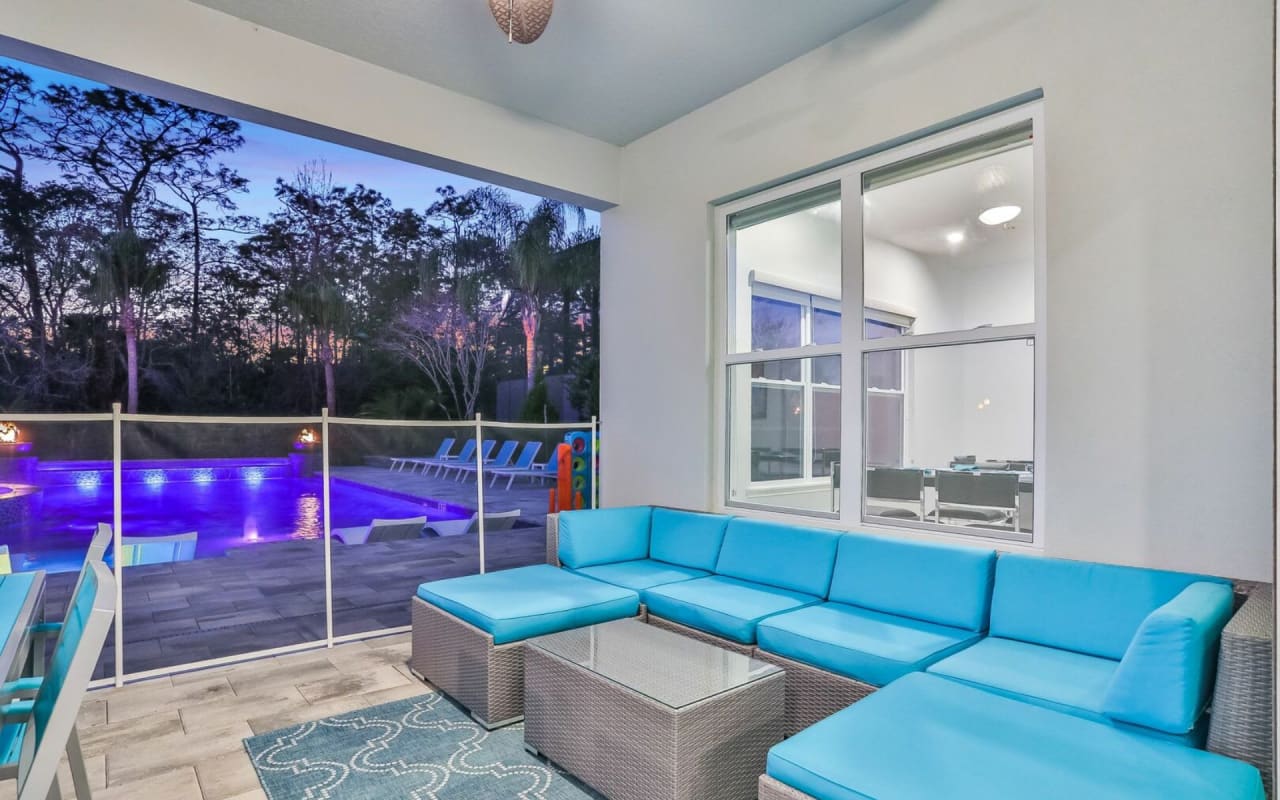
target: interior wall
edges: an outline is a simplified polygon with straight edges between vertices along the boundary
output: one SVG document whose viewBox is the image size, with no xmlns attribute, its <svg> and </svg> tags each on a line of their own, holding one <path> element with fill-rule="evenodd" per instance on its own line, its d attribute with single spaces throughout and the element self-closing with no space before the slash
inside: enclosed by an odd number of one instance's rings
<svg viewBox="0 0 1280 800">
<path fill-rule="evenodd" d="M 1271 136 L 1273 7 L 1269 0 L 1239 0 L 1226 15 L 1218 4 L 1179 0 L 1159 4 L 1020 0 L 915 0 L 631 144 L 622 152 L 622 204 L 602 217 L 602 410 L 610 454 L 603 462 L 604 500 L 715 508 L 713 434 L 724 413 L 713 406 L 711 201 L 1040 88 L 1045 98 L 1047 317 L 1047 446 L 1036 479 L 1046 487 L 1045 503 L 1035 511 L 1044 553 L 1269 580 L 1272 560 L 1272 249 Z"/>
<path fill-rule="evenodd" d="M 467 176 L 602 209 L 618 201 L 618 147 L 338 53 L 185 0 L 0 0 L 0 52 L 56 69 L 84 73 L 83 59 L 114 72 L 94 69 L 87 77 L 311 135 L 359 146 Z M 253 112 L 261 110 L 277 117 L 263 118 Z"/>
</svg>

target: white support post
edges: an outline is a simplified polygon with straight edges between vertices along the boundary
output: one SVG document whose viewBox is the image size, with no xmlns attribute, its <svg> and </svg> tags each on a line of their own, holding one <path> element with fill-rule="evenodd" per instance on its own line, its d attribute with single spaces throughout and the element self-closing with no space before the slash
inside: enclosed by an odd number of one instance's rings
<svg viewBox="0 0 1280 800">
<path fill-rule="evenodd" d="M 599 508 L 599 499 L 600 495 L 599 484 L 599 473 L 597 449 L 597 444 L 599 428 L 597 415 L 593 415 L 591 419 L 590 456 L 591 484 L 591 495 L 589 508 Z"/>
<path fill-rule="evenodd" d="M 124 685 L 124 669 L 122 551 L 121 545 L 123 512 L 122 505 L 122 437 L 121 404 L 112 403 L 113 507 L 113 565 L 116 597 L 114 623 L 114 679 L 116 688 Z"/>
<path fill-rule="evenodd" d="M 477 512 L 478 516 L 479 568 L 480 575 L 485 573 L 485 522 L 483 464 L 484 457 L 482 443 L 483 430 L 482 421 L 482 415 L 478 412 L 475 417 L 475 449 L 477 485 Z"/>
<path fill-rule="evenodd" d="M 330 451 L 329 434 L 329 414 L 327 407 L 322 409 L 321 420 L 322 488 L 322 512 L 324 544 L 325 612 L 326 622 L 326 646 L 331 649 L 334 645 L 331 545 Z"/>
</svg>

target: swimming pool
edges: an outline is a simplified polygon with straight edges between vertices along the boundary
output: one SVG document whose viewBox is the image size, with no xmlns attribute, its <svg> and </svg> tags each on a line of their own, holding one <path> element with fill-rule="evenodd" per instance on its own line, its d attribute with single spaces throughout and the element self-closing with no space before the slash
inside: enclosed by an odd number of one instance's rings
<svg viewBox="0 0 1280 800">
<path fill-rule="evenodd" d="M 129 464 L 122 477 L 123 530 L 128 536 L 163 535 L 198 531 L 196 558 L 218 557 L 230 549 L 275 541 L 323 538 L 321 478 L 293 476 L 287 462 L 269 461 L 247 463 L 219 462 L 165 462 Z M 40 466 L 36 482 L 41 487 L 35 512 L 16 524 L 0 524 L 0 545 L 8 545 L 15 570 L 43 569 L 54 572 L 79 569 L 96 524 L 113 520 L 111 470 L 99 464 L 65 462 Z M 334 478 L 330 486 L 331 528 L 367 525 L 372 519 L 426 516 L 430 521 L 470 517 L 471 509 L 425 499 L 418 499 Z"/>
</svg>

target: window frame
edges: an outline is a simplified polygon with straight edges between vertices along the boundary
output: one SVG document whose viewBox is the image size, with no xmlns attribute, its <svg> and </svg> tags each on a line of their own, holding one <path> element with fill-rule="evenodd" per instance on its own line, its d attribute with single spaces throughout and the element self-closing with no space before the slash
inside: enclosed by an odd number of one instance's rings
<svg viewBox="0 0 1280 800">
<path fill-rule="evenodd" d="M 1042 550 L 1048 537 L 1046 487 L 1048 481 L 1046 431 L 1048 336 L 1046 237 L 1046 131 L 1042 99 L 894 146 L 864 157 L 712 207 L 712 289 L 713 407 L 722 411 L 712 425 L 713 469 L 710 481 L 712 508 L 722 511 L 748 511 L 760 516 L 792 520 L 798 516 L 824 518 L 867 530 L 971 541 L 984 538 Z M 1032 125 L 1034 258 L 1034 322 L 870 340 L 863 339 L 863 315 L 846 309 L 871 307 L 864 297 L 862 189 L 862 174 L 1027 121 Z M 874 521 L 863 519 L 865 403 L 863 356 L 871 352 L 1010 340 L 1029 339 L 1034 343 L 1033 460 L 1035 477 L 1032 490 L 1035 518 L 1032 532 L 969 529 L 920 521 Z M 840 186 L 841 230 L 841 343 L 769 351 L 730 353 L 730 326 L 736 302 L 732 280 L 737 248 L 730 216 L 838 182 Z M 733 422 L 729 396 L 730 370 L 735 364 L 841 355 L 841 479 L 833 513 L 790 508 L 729 498 L 734 467 L 728 441 Z M 909 403 L 904 402 L 904 453 L 907 446 Z M 857 464 L 857 480 L 849 480 L 848 464 Z M 904 391 L 911 379 L 904 369 Z"/>
</svg>

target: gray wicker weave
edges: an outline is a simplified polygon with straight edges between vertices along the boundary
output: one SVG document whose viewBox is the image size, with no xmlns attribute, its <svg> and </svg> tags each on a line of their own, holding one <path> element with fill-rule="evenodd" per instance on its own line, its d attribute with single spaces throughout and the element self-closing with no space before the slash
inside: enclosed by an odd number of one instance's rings
<svg viewBox="0 0 1280 800">
<path fill-rule="evenodd" d="M 478 722 L 490 729 L 518 721 L 523 713 L 524 699 L 523 680 L 524 658 L 523 642 L 495 645 L 490 635 L 415 596 L 411 602 L 412 629 L 410 667 L 414 672 L 467 708 Z"/>
<path fill-rule="evenodd" d="M 1260 770 L 1269 797 L 1273 796 L 1274 764 L 1273 714 L 1274 690 L 1274 587 L 1267 585 L 1255 589 L 1227 625 L 1222 634 L 1216 683 L 1211 710 L 1207 749 L 1251 763 Z"/>
<path fill-rule="evenodd" d="M 558 557 L 558 514 L 548 514 L 546 517 L 545 538 L 546 554 L 546 563 L 557 567 L 562 566 Z"/>
<path fill-rule="evenodd" d="M 656 616 L 646 611 L 645 621 L 649 624 L 662 629 L 677 633 L 692 639 L 719 647 L 744 655 L 753 655 L 755 649 L 753 645 L 747 645 L 727 639 Z"/>
<path fill-rule="evenodd" d="M 876 687 L 756 648 L 754 657 L 781 667 L 786 671 L 786 735 L 790 736 L 870 695 Z"/>
<path fill-rule="evenodd" d="M 817 800 L 811 796 L 778 781 L 766 775 L 760 775 L 758 783 L 758 800 Z"/>
<path fill-rule="evenodd" d="M 768 749 L 783 738 L 785 675 L 781 671 L 710 646 L 673 635 L 656 645 L 652 635 L 637 643 L 634 629 L 619 629 L 620 636 L 591 638 L 589 657 L 569 659 L 548 650 L 537 637 L 527 642 L 525 670 L 526 697 L 525 738 L 527 745 L 612 800 L 745 800 L 755 796 L 756 778 L 764 768 Z M 654 683 L 670 687 L 681 699 L 670 703 L 654 699 Z M 619 672 L 649 676 L 642 691 L 619 677 Z M 587 665 L 613 662 L 612 678 Z M 627 620 L 593 627 L 636 625 Z M 753 676 L 747 682 L 734 686 L 747 671 Z M 717 683 L 732 686 L 717 691 Z M 652 631 L 664 640 L 668 634 Z"/>
</svg>

